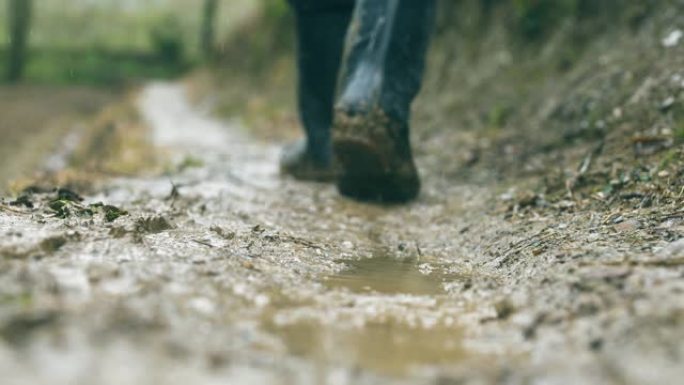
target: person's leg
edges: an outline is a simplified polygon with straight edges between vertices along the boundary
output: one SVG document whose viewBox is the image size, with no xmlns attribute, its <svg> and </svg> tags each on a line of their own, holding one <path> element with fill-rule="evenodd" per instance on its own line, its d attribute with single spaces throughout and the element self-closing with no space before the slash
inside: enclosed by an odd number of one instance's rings
<svg viewBox="0 0 684 385">
<path fill-rule="evenodd" d="M 306 141 L 287 147 L 281 160 L 281 168 L 284 173 L 303 179 L 324 179 L 332 174 L 331 161 L 332 155 L 330 133 L 332 122 L 334 98 L 345 38 L 353 10 L 355 0 L 289 0 L 296 12 L 298 56 L 298 99 L 300 118 L 306 134 Z"/>
<path fill-rule="evenodd" d="M 337 182 L 341 193 L 358 199 L 397 202 L 407 201 L 416 197 L 420 189 L 420 181 L 414 164 L 409 141 L 410 107 L 421 86 L 425 63 L 425 58 L 434 22 L 436 2 L 432 0 L 359 0 L 353 19 L 347 43 L 334 122 L 333 137 L 334 152 L 342 167 L 342 174 Z"/>
</svg>

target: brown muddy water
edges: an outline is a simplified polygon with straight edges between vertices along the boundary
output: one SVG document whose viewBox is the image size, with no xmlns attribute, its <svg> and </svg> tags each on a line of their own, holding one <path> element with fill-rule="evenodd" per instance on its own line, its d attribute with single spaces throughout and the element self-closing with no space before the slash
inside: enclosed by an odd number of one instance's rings
<svg viewBox="0 0 684 385">
<path fill-rule="evenodd" d="M 335 262 L 345 264 L 345 269 L 338 273 L 323 278 L 323 283 L 331 289 L 344 288 L 356 293 L 402 294 L 436 296 L 446 294 L 443 284 L 448 281 L 453 281 L 455 277 L 428 264 L 421 265 L 418 259 L 406 258 L 398 258 L 384 255 L 376 257 L 353 260 L 339 260 Z"/>
<path fill-rule="evenodd" d="M 472 358 L 473 354 L 466 351 L 463 347 L 462 329 L 456 327 L 436 326 L 424 328 L 419 326 L 415 327 L 391 322 L 387 323 L 371 323 L 358 328 L 348 328 L 322 327 L 316 324 L 297 324 L 271 329 L 285 342 L 289 353 L 319 363 L 322 368 L 330 364 L 375 371 L 382 374 L 393 376 L 404 376 L 425 367 L 441 367 L 457 364 L 467 358 Z"/>
<path fill-rule="evenodd" d="M 349 367 L 366 368 L 388 375 L 400 376 L 409 374 L 414 368 L 444 366 L 460 362 L 474 354 L 465 350 L 463 346 L 463 330 L 452 322 L 448 325 L 442 322 L 426 325 L 417 325 L 395 320 L 377 321 L 358 326 L 341 327 L 334 325 L 325 326 L 311 322 L 303 322 L 278 327 L 270 324 L 270 329 L 283 339 L 290 353 L 320 363 L 332 363 Z M 452 275 L 426 264 L 421 264 L 417 258 L 398 258 L 381 254 L 370 258 L 335 261 L 345 266 L 342 271 L 323 277 L 322 282 L 328 289 L 348 291 L 352 293 L 369 295 L 379 299 L 397 295 L 410 296 L 425 296 L 429 298 L 447 295 L 443 285 Z"/>
</svg>

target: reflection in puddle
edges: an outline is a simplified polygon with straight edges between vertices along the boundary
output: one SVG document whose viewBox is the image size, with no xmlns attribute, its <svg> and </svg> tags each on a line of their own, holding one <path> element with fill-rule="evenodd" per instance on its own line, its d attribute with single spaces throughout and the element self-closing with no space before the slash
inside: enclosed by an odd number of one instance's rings
<svg viewBox="0 0 684 385">
<path fill-rule="evenodd" d="M 443 284 L 447 279 L 456 277 L 426 264 L 421 266 L 415 259 L 399 259 L 387 256 L 355 260 L 343 260 L 338 262 L 344 263 L 348 268 L 339 273 L 324 278 L 324 284 L 330 288 L 345 288 L 356 293 L 405 294 L 420 295 L 436 295 L 445 294 Z"/>
<path fill-rule="evenodd" d="M 347 367 L 369 369 L 387 375 L 404 375 L 414 368 L 423 366 L 436 367 L 452 365 L 463 361 L 468 356 L 462 346 L 463 335 L 458 328 L 441 326 L 425 329 L 392 322 L 366 324 L 363 328 L 348 329 L 331 326 L 324 326 L 311 322 L 277 327 L 274 331 L 286 345 L 290 354 L 312 360 L 322 365 L 339 365 Z"/>
<path fill-rule="evenodd" d="M 452 322 L 446 323 L 437 321 L 429 327 L 422 327 L 410 322 L 421 311 L 409 304 L 393 317 L 377 320 L 368 320 L 361 326 L 342 325 L 337 323 L 325 324 L 314 321 L 298 321 L 287 324 L 275 325 L 271 323 L 267 328 L 283 342 L 290 354 L 308 359 L 323 366 L 338 365 L 350 368 L 363 368 L 387 375 L 404 375 L 418 367 L 443 367 L 463 362 L 470 354 L 463 349 L 463 330 Z M 353 298 L 357 294 L 391 298 L 398 295 L 441 296 L 445 294 L 443 283 L 447 280 L 458 279 L 455 275 L 446 273 L 440 266 L 422 264 L 414 259 L 400 259 L 388 257 L 339 261 L 348 267 L 341 272 L 324 278 L 322 283 L 330 289 L 345 289 Z"/>
</svg>

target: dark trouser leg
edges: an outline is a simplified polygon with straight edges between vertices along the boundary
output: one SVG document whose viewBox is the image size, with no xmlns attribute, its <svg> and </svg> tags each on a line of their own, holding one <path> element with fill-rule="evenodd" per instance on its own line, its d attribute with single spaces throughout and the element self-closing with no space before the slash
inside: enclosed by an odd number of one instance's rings
<svg viewBox="0 0 684 385">
<path fill-rule="evenodd" d="M 299 106 L 301 117 L 308 139 L 308 149 L 316 161 L 329 163 L 331 158 L 330 141 L 330 130 L 332 123 L 333 108 L 336 83 L 342 56 L 344 40 L 351 16 L 352 6 L 347 9 L 343 8 L 330 11 L 308 12 L 300 12 L 297 17 L 298 37 L 299 97 Z"/>
<path fill-rule="evenodd" d="M 334 141 L 335 152 L 344 170 L 337 186 L 343 194 L 365 200 L 404 201 L 413 199 L 418 193 L 421 186 L 413 160 L 409 140 L 410 107 L 420 88 L 425 65 L 425 58 L 433 26 L 436 6 L 434 0 L 359 0 L 352 23 L 345 54 L 335 118 Z"/>
<path fill-rule="evenodd" d="M 296 12 L 297 26 L 298 64 L 298 100 L 300 117 L 306 133 L 306 147 L 300 149 L 300 163 L 308 161 L 310 167 L 330 167 L 332 154 L 330 133 L 332 122 L 334 98 L 345 38 L 354 8 L 355 0 L 289 0 Z M 294 161 L 292 155 L 290 161 Z"/>
</svg>

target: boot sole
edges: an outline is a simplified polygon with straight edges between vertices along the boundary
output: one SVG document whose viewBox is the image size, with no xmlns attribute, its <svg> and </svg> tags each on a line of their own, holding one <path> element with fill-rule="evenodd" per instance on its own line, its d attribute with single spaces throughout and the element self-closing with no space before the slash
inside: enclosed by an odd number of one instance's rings
<svg viewBox="0 0 684 385">
<path fill-rule="evenodd" d="M 367 119 L 358 118 L 344 119 L 338 119 L 338 122 L 333 131 L 333 151 L 340 168 L 337 183 L 338 189 L 341 194 L 358 200 L 365 201 L 389 203 L 403 203 L 415 199 L 420 189 L 420 181 L 412 158 L 406 159 L 400 157 L 394 150 L 394 143 L 392 138 L 378 129 L 372 130 L 373 124 L 369 124 Z M 339 121 L 348 123 L 341 125 Z"/>
</svg>

